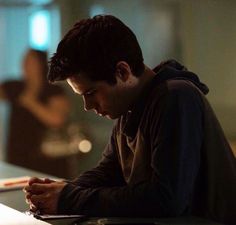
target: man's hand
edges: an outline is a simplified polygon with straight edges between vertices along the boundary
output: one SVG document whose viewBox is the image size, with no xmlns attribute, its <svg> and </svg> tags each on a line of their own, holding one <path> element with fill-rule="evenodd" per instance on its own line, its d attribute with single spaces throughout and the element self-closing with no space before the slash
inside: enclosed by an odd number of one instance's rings
<svg viewBox="0 0 236 225">
<path fill-rule="evenodd" d="M 24 189 L 25 194 L 26 198 L 26 202 L 30 205 L 30 209 L 35 212 L 39 209 L 40 213 L 47 214 L 56 214 L 57 212 L 57 206 L 60 193 L 64 187 L 67 183 L 66 182 L 58 181 L 54 181 L 47 178 L 45 179 L 40 179 L 35 177 L 30 179 L 28 184 Z"/>
</svg>

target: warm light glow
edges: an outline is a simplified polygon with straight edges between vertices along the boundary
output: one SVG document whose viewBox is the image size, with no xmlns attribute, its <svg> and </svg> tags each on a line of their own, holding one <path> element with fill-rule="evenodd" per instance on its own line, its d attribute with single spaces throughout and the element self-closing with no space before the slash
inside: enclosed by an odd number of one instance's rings
<svg viewBox="0 0 236 225">
<path fill-rule="evenodd" d="M 92 145 L 90 141 L 85 139 L 81 141 L 80 141 L 78 145 L 79 150 L 84 153 L 87 153 L 91 151 L 92 147 Z"/>
</svg>

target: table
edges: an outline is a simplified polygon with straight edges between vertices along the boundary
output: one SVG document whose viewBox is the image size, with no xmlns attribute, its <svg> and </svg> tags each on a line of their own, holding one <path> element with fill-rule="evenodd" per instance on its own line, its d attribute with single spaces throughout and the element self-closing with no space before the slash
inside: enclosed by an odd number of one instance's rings
<svg viewBox="0 0 236 225">
<path fill-rule="evenodd" d="M 17 177 L 24 176 L 29 176 L 34 177 L 32 176 L 41 177 L 48 177 L 55 178 L 55 177 L 35 171 L 27 169 L 10 164 L 3 162 L 0 161 L 0 179 L 5 178 Z M 23 212 L 29 209 L 28 205 L 26 204 L 24 194 L 22 190 L 12 190 L 10 191 L 0 192 L 0 203 L 4 204 L 19 211 Z M 65 225 L 69 224 L 72 225 L 75 220 L 73 219 L 69 219 L 67 220 L 54 220 L 49 222 L 53 224 L 54 225 Z"/>
<path fill-rule="evenodd" d="M 28 209 L 28 207 L 25 201 L 23 191 L 19 190 L 14 190 L 16 191 L 11 191 L 1 192 L 0 195 L 0 202 L 8 206 L 16 209 L 20 211 L 24 211 Z M 47 176 L 47 175 L 34 171 L 26 169 L 6 163 L 2 162 L 0 162 L 0 179 L 5 178 L 17 177 L 24 176 L 36 176 L 43 177 Z"/>
<path fill-rule="evenodd" d="M 221 224 L 209 221 L 204 219 L 192 217 L 182 217 L 178 218 L 168 218 L 162 219 L 156 218 L 158 219 L 151 218 L 147 219 L 141 218 L 89 218 L 83 222 L 76 222 L 76 219 L 69 219 L 53 220 L 47 221 L 54 225 L 96 225 L 98 220 L 108 221 L 106 224 L 122 224 L 126 224 L 130 223 L 135 224 L 135 221 L 146 223 L 157 222 L 156 224 L 165 225 L 219 225 Z M 25 201 L 24 194 L 22 190 L 12 190 L 5 192 L 0 192 L 0 202 L 6 205 L 19 211 L 25 211 L 29 208 Z M 16 166 L 0 161 L 0 178 L 6 178 L 22 176 L 52 177 L 52 176 L 35 171 Z"/>
</svg>

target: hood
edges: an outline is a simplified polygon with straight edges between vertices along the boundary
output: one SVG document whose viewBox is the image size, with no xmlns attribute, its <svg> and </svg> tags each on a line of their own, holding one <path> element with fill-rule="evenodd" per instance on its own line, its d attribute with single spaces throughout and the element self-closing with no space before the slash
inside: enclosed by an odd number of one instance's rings
<svg viewBox="0 0 236 225">
<path fill-rule="evenodd" d="M 161 81 L 163 81 L 171 79 L 180 79 L 187 80 L 191 82 L 196 86 L 202 91 L 202 93 L 206 95 L 209 91 L 208 87 L 203 83 L 201 82 L 196 74 L 187 70 L 188 69 L 175 60 L 171 59 L 172 60 L 168 60 L 161 63 L 152 70 L 156 73 Z"/>
</svg>

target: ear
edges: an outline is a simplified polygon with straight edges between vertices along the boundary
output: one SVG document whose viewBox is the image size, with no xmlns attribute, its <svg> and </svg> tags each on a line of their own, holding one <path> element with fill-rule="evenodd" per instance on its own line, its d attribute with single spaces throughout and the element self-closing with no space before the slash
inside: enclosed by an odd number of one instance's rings
<svg viewBox="0 0 236 225">
<path fill-rule="evenodd" d="M 118 78 L 125 82 L 125 81 L 129 80 L 128 79 L 132 74 L 131 68 L 130 67 L 128 63 L 124 61 L 119 61 L 116 65 L 116 74 L 117 78 Z"/>
</svg>

